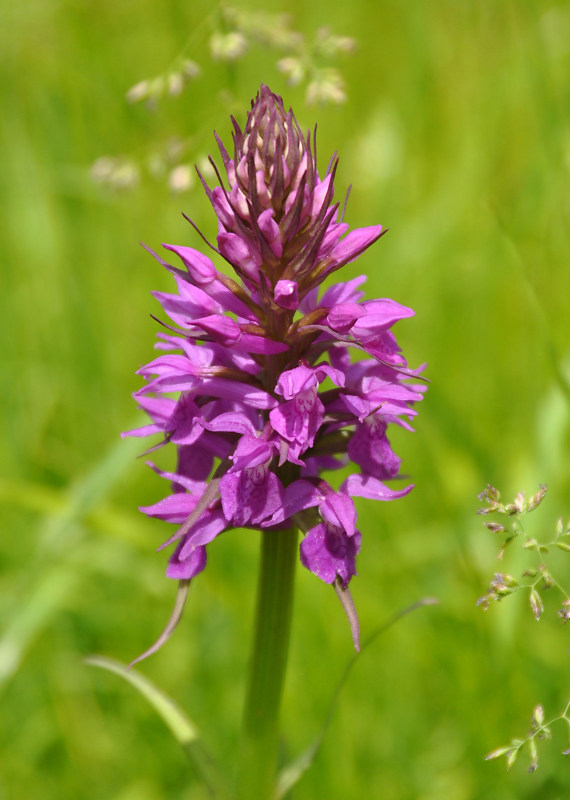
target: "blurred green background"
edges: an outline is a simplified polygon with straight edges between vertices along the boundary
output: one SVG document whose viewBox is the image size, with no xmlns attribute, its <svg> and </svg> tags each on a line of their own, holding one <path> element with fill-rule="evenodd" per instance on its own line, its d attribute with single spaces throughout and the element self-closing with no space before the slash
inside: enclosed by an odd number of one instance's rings
<svg viewBox="0 0 570 800">
<path fill-rule="evenodd" d="M 365 635 L 395 611 L 425 595 L 438 596 L 441 605 L 417 611 L 379 638 L 359 660 L 342 695 L 321 754 L 291 796 L 300 800 L 376 797 L 386 800 L 566 798 L 570 789 L 567 732 L 556 728 L 535 775 L 519 764 L 507 775 L 503 761 L 484 762 L 484 753 L 527 731 L 533 706 L 540 701 L 553 716 L 568 700 L 568 632 L 555 617 L 560 598 L 546 595 L 544 619 L 537 625 L 522 594 L 484 612 L 475 606 L 497 568 L 498 538 L 480 526 L 475 495 L 490 481 L 507 496 L 548 483 L 548 497 L 528 521 L 531 533 L 550 537 L 556 518 L 570 514 L 569 409 L 570 9 L 563 2 L 525 0 L 355 1 L 349 4 L 293 0 L 263 7 L 266 12 L 289 11 L 292 26 L 310 40 L 321 25 L 357 39 L 357 52 L 334 60 L 346 79 L 346 105 L 306 105 L 306 82 L 292 89 L 275 65 L 282 53 L 256 43 L 234 64 L 211 59 L 208 43 L 222 23 L 208 0 L 41 0 L 17 4 L 3 0 L 0 8 L 2 212 L 0 225 L 2 373 L 1 465 L 0 798 L 143 800 L 206 797 L 161 721 L 127 685 L 82 663 L 94 651 L 128 661 L 154 641 L 171 610 L 176 585 L 163 577 L 166 555 L 153 552 L 166 535 L 165 524 L 142 517 L 136 507 L 162 498 L 165 485 L 135 457 L 142 443 L 119 440 L 119 433 L 140 423 L 130 394 L 140 385 L 134 371 L 152 358 L 157 306 L 149 290 L 170 288 L 170 278 L 137 244 L 169 242 L 199 247 L 201 242 L 179 212 L 190 214 L 211 238 L 216 222 L 199 185 L 180 195 L 145 173 L 132 191 L 112 191 L 93 182 L 90 167 L 101 155 L 122 156 L 143 164 L 173 136 L 188 138 L 189 163 L 215 152 L 214 128 L 228 141 L 230 110 L 241 119 L 262 80 L 284 96 L 306 129 L 318 121 L 320 170 L 339 151 L 338 195 L 353 184 L 346 220 L 354 227 L 381 222 L 392 230 L 344 275 L 369 274 L 368 296 L 390 296 L 418 311 L 396 331 L 411 366 L 427 361 L 431 384 L 413 434 L 397 430 L 391 438 L 417 488 L 401 502 L 359 505 L 363 544 L 353 591 Z M 232 765 L 238 733 L 256 573 L 257 533 L 230 534 L 211 547 L 208 570 L 195 581 L 184 619 L 171 642 L 141 669 L 187 708 L 220 759 Z M 300 567 L 283 719 L 285 755 L 292 756 L 313 739 L 352 648 L 348 628 L 332 591 Z M 165 71 L 181 51 L 201 65 L 202 73 L 179 97 L 162 99 L 154 110 L 124 101 L 129 86 Z M 507 554 L 504 569 L 517 575 L 527 563 L 521 550 Z M 568 579 L 568 555 L 555 553 L 550 563 L 562 583 Z M 257 14 L 261 6 L 241 1 L 236 8 Z"/>
</svg>

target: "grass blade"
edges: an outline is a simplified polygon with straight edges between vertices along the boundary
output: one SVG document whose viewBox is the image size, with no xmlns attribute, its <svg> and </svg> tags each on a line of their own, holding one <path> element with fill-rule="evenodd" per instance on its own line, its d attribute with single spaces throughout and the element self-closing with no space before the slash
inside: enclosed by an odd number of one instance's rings
<svg viewBox="0 0 570 800">
<path fill-rule="evenodd" d="M 122 678 L 143 696 L 164 722 L 184 751 L 197 773 L 208 789 L 212 797 L 228 799 L 230 795 L 216 765 L 201 743 L 199 730 L 182 709 L 165 693 L 151 682 L 146 676 L 134 669 L 130 669 L 120 662 L 106 657 L 93 655 L 86 658 L 85 663 L 108 671 Z"/>
</svg>

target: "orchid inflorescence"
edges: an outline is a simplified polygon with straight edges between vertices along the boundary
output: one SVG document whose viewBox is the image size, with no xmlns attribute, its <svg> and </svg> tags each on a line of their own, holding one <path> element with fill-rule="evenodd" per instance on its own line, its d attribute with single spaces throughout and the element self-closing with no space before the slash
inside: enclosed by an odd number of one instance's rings
<svg viewBox="0 0 570 800">
<path fill-rule="evenodd" d="M 322 179 L 316 169 L 316 136 L 304 135 L 291 110 L 286 112 L 281 99 L 263 85 L 251 107 L 244 130 L 234 121 L 232 155 L 216 136 L 226 176 L 213 164 L 220 184 L 213 189 L 201 178 L 218 220 L 217 247 L 210 246 L 236 273 L 228 278 L 203 252 L 187 246 L 163 245 L 179 258 L 182 266 L 174 266 L 152 253 L 175 278 L 178 294 L 154 293 L 172 322 L 158 336 L 159 356 L 138 371 L 148 383 L 135 396 L 153 422 L 126 435 L 137 436 L 162 435 L 160 446 L 171 442 L 178 449 L 175 473 L 151 467 L 171 483 L 173 493 L 141 511 L 179 526 L 162 547 L 177 544 L 168 564 L 167 575 L 186 583 L 206 567 L 206 547 L 218 536 L 231 528 L 250 528 L 278 532 L 296 526 L 305 534 L 300 546 L 301 563 L 317 576 L 346 595 L 361 542 L 353 496 L 386 501 L 405 496 L 413 487 L 389 488 L 384 481 L 398 477 L 400 462 L 387 439 L 387 425 L 396 424 L 408 429 L 425 386 L 417 381 L 422 369 L 410 370 L 390 329 L 399 320 L 414 315 L 412 310 L 390 299 L 363 300 L 363 276 L 331 285 L 320 295 L 320 287 L 329 276 L 359 256 L 385 232 L 380 224 L 350 231 L 333 199 L 337 160 L 334 156 Z M 335 491 L 321 473 L 351 464 L 357 467 Z M 351 361 L 351 349 L 366 357 Z"/>
</svg>

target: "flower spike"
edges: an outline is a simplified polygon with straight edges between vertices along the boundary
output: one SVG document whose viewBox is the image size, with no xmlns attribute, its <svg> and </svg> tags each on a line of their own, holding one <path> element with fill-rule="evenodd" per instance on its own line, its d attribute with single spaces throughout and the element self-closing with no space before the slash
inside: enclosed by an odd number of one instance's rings
<svg viewBox="0 0 570 800">
<path fill-rule="evenodd" d="M 189 581 L 205 568 L 212 540 L 233 528 L 245 527 L 279 533 L 297 524 L 305 535 L 300 546 L 300 563 L 336 590 L 348 618 L 356 650 L 359 642 L 358 618 L 348 588 L 362 543 L 352 496 L 388 501 L 405 496 L 413 487 L 391 488 L 384 481 L 401 480 L 399 459 L 387 438 L 391 424 L 409 429 L 425 389 L 419 370 L 409 368 L 392 332 L 393 325 L 415 312 L 391 299 L 365 300 L 361 288 L 364 276 L 322 288 L 323 281 L 363 253 L 387 231 L 380 224 L 350 231 L 344 220 L 347 195 L 340 215 L 334 196 L 338 159 L 335 153 L 321 179 L 317 166 L 316 132 L 304 134 L 291 109 L 286 112 L 282 99 L 262 85 L 242 128 L 233 118 L 233 146 L 228 149 L 215 133 L 222 167 L 213 166 L 218 185 L 211 186 L 199 175 L 218 222 L 217 242 L 211 243 L 198 231 L 218 262 L 189 246 L 163 245 L 182 262 L 175 267 L 147 248 L 176 280 L 177 294 L 153 293 L 172 322 L 158 337 L 159 356 L 140 370 L 147 383 L 135 395 L 152 422 L 129 435 L 160 435 L 159 444 L 177 447 L 177 465 L 173 473 L 154 469 L 171 483 L 170 495 L 141 511 L 176 525 L 176 531 L 159 549 L 176 543 L 166 574 L 181 583 L 174 614 L 161 638 L 141 658 L 157 650 L 179 621 Z M 324 472 L 349 465 L 354 468 L 336 492 L 324 478 Z M 233 272 L 233 278 L 219 270 L 223 260 Z"/>
</svg>

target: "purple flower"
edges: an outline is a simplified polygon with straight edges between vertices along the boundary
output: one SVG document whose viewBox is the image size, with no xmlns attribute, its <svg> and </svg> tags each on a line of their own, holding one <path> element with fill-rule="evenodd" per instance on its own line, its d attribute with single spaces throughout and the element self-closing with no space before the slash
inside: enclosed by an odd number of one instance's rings
<svg viewBox="0 0 570 800">
<path fill-rule="evenodd" d="M 177 293 L 154 293 L 170 320 L 157 342 L 158 356 L 139 371 L 147 384 L 135 394 L 140 405 L 149 415 L 152 423 L 127 435 L 163 437 L 151 449 L 170 443 L 178 448 L 175 473 L 158 472 L 171 483 L 172 491 L 165 499 L 140 510 L 179 526 L 163 546 L 177 543 L 166 574 L 187 581 L 205 568 L 207 546 L 224 531 L 241 527 L 278 531 L 296 524 L 305 534 L 300 549 L 301 563 L 318 577 L 344 591 L 356 571 L 355 560 L 362 544 L 352 497 L 361 496 L 386 501 L 405 495 L 413 486 L 392 490 L 382 482 L 398 478 L 400 459 L 393 453 L 386 433 L 393 423 L 408 428 L 425 386 L 417 381 L 422 368 L 410 371 L 390 328 L 414 312 L 390 299 L 363 300 L 363 276 L 320 290 L 328 276 L 359 256 L 385 232 L 380 225 L 349 231 L 333 198 L 337 159 L 333 159 L 322 179 L 317 171 L 314 136 L 303 133 L 291 111 L 266 86 L 262 86 L 242 130 L 234 120 L 233 145 L 229 152 L 218 138 L 223 170 L 214 189 L 202 180 L 218 221 L 216 254 L 234 271 L 230 278 L 206 256 L 189 246 L 164 245 L 181 261 L 175 266 L 152 254 L 174 275 Z M 336 492 L 322 476 L 324 471 L 352 464 L 355 469 Z"/>
<path fill-rule="evenodd" d="M 324 419 L 325 408 L 318 394 L 318 386 L 328 376 L 339 385 L 344 384 L 344 376 L 338 371 L 325 363 L 311 368 L 302 363 L 299 367 L 281 373 L 274 391 L 285 400 L 270 411 L 269 418 L 273 431 L 279 434 L 282 439 L 289 443 L 289 460 L 293 460 L 293 451 L 298 456 L 312 446 Z"/>
</svg>

